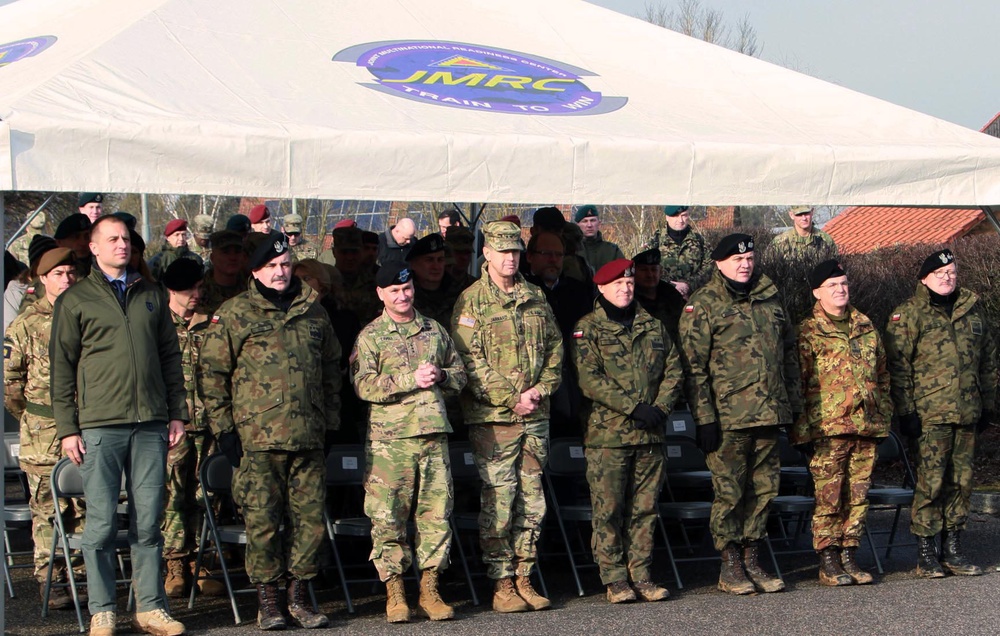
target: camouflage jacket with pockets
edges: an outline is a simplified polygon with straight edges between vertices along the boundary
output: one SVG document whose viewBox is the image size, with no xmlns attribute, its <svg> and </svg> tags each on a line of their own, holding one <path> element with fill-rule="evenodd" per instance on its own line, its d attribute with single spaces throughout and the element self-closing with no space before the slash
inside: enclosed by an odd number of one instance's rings
<svg viewBox="0 0 1000 636">
<path fill-rule="evenodd" d="M 693 289 L 700 286 L 711 274 L 712 268 L 711 250 L 705 241 L 703 235 L 691 228 L 679 245 L 669 236 L 664 228 L 660 240 L 661 266 L 662 270 L 661 279 L 668 282 L 673 281 L 680 281 L 688 283 Z"/>
<path fill-rule="evenodd" d="M 195 313 L 189 321 L 171 311 L 171 316 L 174 322 L 181 354 L 181 361 L 187 405 L 191 420 L 184 425 L 187 432 L 208 430 L 208 423 L 197 387 L 198 377 L 198 361 L 201 347 L 203 343 L 205 331 L 209 325 L 209 317 L 203 314 Z"/>
</svg>

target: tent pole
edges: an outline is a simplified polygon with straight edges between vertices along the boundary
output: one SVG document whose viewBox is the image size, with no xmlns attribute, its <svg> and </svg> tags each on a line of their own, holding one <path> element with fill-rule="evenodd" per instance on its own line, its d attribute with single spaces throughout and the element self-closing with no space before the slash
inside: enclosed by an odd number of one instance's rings
<svg viewBox="0 0 1000 636">
<path fill-rule="evenodd" d="M 54 198 L 57 194 L 51 194 L 38 208 L 28 215 L 24 222 L 20 226 L 12 235 L 10 239 L 5 242 L 5 249 L 9 249 L 10 245 L 21 235 L 29 224 L 31 220 L 35 218 L 39 213 L 43 211 Z M 2 197 L 2 193 L 0 193 L 0 212 L 3 212 Z"/>
<path fill-rule="evenodd" d="M 1000 212 L 1000 206 L 985 206 L 981 208 L 992 225 L 997 232 L 1000 233 L 1000 223 L 997 218 L 997 212 Z"/>
<path fill-rule="evenodd" d="M 140 194 L 142 218 L 142 236 L 144 241 L 148 243 L 150 235 L 150 222 L 148 210 L 148 198 L 146 193 Z"/>
</svg>

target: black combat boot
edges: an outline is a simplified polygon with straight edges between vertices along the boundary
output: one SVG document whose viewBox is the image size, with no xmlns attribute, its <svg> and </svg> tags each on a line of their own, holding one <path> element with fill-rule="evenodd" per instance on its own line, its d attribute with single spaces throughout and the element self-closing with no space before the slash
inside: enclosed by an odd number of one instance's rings
<svg viewBox="0 0 1000 636">
<path fill-rule="evenodd" d="M 845 572 L 853 579 L 854 583 L 860 585 L 873 583 L 874 578 L 872 575 L 859 567 L 856 561 L 856 557 L 857 547 L 843 547 L 841 553 L 841 563 Z"/>
<path fill-rule="evenodd" d="M 821 585 L 830 586 L 841 586 L 850 585 L 854 582 L 852 578 L 842 567 L 836 547 L 831 546 L 824 549 L 819 552 L 820 565 L 819 568 L 819 581 Z"/>
<path fill-rule="evenodd" d="M 287 592 L 289 613 L 293 622 L 298 626 L 309 629 L 327 627 L 329 623 L 328 618 L 323 614 L 314 612 L 312 604 L 308 594 L 308 582 L 300 579 L 292 579 L 289 584 Z"/>
<path fill-rule="evenodd" d="M 744 545 L 743 555 L 743 559 L 747 577 L 752 581 L 754 586 L 759 590 L 766 593 L 779 592 L 785 589 L 785 585 L 782 579 L 777 577 L 773 577 L 762 569 L 759 563 L 760 541 L 749 541 Z"/>
<path fill-rule="evenodd" d="M 945 530 L 942 534 L 942 557 L 939 564 L 946 570 L 950 572 L 954 575 L 977 576 L 983 574 L 982 568 L 969 562 L 961 552 L 960 539 L 960 530 L 955 530 L 949 531 Z"/>
<path fill-rule="evenodd" d="M 272 583 L 268 584 L 257 584 L 258 599 L 259 607 L 257 620 L 259 628 L 264 631 L 275 630 L 284 630 L 286 626 L 285 618 L 279 606 L 279 590 L 277 584 Z"/>
<path fill-rule="evenodd" d="M 917 536 L 918 552 L 917 575 L 926 578 L 941 578 L 945 576 L 944 570 L 938 560 L 935 542 L 935 537 L 923 537 Z"/>
<path fill-rule="evenodd" d="M 744 595 L 753 593 L 755 589 L 753 584 L 746 577 L 742 563 L 739 544 L 729 543 L 722 551 L 721 556 L 722 560 L 718 587 L 721 591 L 738 595 Z"/>
</svg>

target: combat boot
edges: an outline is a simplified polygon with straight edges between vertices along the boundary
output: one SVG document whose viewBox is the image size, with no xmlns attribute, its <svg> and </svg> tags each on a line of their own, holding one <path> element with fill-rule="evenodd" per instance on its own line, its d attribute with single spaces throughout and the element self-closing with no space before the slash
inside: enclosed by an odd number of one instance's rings
<svg viewBox="0 0 1000 636">
<path fill-rule="evenodd" d="M 667 589 L 658 585 L 650 580 L 641 580 L 633 582 L 633 587 L 637 595 L 645 601 L 650 602 L 662 601 L 668 599 L 670 595 Z"/>
<path fill-rule="evenodd" d="M 448 620 L 454 618 L 454 609 L 445 603 L 439 594 L 438 583 L 438 568 L 429 568 L 421 571 L 420 589 L 418 603 L 418 613 L 433 621 Z"/>
<path fill-rule="evenodd" d="M 736 543 L 728 543 L 720 555 L 722 560 L 718 588 L 724 592 L 739 595 L 752 594 L 755 590 L 754 585 L 747 579 L 743 567 L 739 547 Z"/>
<path fill-rule="evenodd" d="M 785 590 L 785 585 L 782 579 L 777 577 L 773 577 L 762 569 L 759 563 L 760 541 L 750 541 L 744 546 L 743 557 L 746 574 L 756 588 L 765 593 L 779 592 Z"/>
<path fill-rule="evenodd" d="M 209 570 L 203 566 L 198 573 L 198 579 L 197 586 L 200 593 L 209 596 L 225 596 L 227 593 L 224 583 L 218 580 L 213 578 Z M 188 569 L 192 580 L 194 580 L 196 562 L 192 559 L 188 564 Z"/>
<path fill-rule="evenodd" d="M 502 613 L 508 613 L 525 612 L 530 610 L 530 606 L 518 594 L 516 590 L 513 577 L 508 577 L 497 580 L 496 582 L 493 600 L 493 610 Z"/>
<path fill-rule="evenodd" d="M 310 629 L 329 626 L 328 618 L 323 614 L 314 612 L 308 592 L 308 582 L 300 579 L 292 579 L 287 588 L 288 609 L 292 622 L 301 627 Z"/>
<path fill-rule="evenodd" d="M 841 564 L 838 556 L 836 547 L 831 546 L 824 549 L 818 553 L 820 562 L 819 571 L 819 581 L 821 585 L 828 586 L 844 586 L 853 584 L 853 580 L 851 576 L 845 572 Z"/>
<path fill-rule="evenodd" d="M 534 611 L 546 609 L 551 606 L 550 600 L 537 592 L 533 587 L 529 576 L 516 576 L 515 581 L 515 588 L 518 594 L 528 605 Z"/>
<path fill-rule="evenodd" d="M 184 563 L 182 558 L 166 559 L 166 571 L 164 585 L 164 591 L 168 597 L 176 598 L 184 596 L 186 584 Z"/>
<path fill-rule="evenodd" d="M 402 623 L 409 622 L 410 618 L 410 609 L 407 603 L 403 579 L 400 575 L 396 574 L 391 576 L 386 582 L 386 592 L 387 596 L 386 605 L 386 612 L 387 622 L 392 623 Z"/>
<path fill-rule="evenodd" d="M 983 574 L 982 569 L 978 566 L 970 563 L 962 553 L 960 543 L 960 531 L 956 530 L 948 531 L 947 530 L 942 533 L 942 556 L 940 563 L 943 568 L 954 575 L 977 576 Z"/>
<path fill-rule="evenodd" d="M 279 607 L 279 590 L 277 584 L 272 583 L 268 584 L 257 584 L 258 599 L 259 607 L 257 619 L 259 628 L 264 631 L 275 630 L 284 630 L 287 625 L 283 614 Z"/>
<path fill-rule="evenodd" d="M 133 617 L 131 623 L 134 632 L 151 634 L 154 636 L 183 636 L 186 632 L 186 628 L 182 623 L 171 617 L 165 609 L 159 608 L 145 612 L 137 612 Z"/>
<path fill-rule="evenodd" d="M 629 586 L 628 582 L 624 580 L 620 580 L 612 583 L 607 586 L 607 599 L 609 603 L 615 604 L 628 603 L 637 600 L 636 592 Z"/>
<path fill-rule="evenodd" d="M 916 571 L 918 576 L 925 578 L 941 578 L 945 576 L 944 571 L 937 557 L 935 542 L 935 537 L 922 537 L 918 536 L 918 561 Z"/>
<path fill-rule="evenodd" d="M 872 583 L 874 579 L 872 575 L 859 567 L 856 561 L 856 557 L 857 547 L 846 547 L 841 549 L 841 564 L 844 570 L 851 578 L 855 584 L 862 585 Z"/>
</svg>

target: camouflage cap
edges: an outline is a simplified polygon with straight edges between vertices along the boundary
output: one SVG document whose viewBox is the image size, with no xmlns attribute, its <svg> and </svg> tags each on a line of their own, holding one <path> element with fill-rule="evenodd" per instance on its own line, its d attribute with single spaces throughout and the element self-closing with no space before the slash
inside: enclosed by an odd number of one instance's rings
<svg viewBox="0 0 1000 636">
<path fill-rule="evenodd" d="M 44 212 L 40 211 L 33 217 L 29 223 L 29 227 L 36 230 L 40 230 L 44 229 L 46 221 L 46 216 Z"/>
<path fill-rule="evenodd" d="M 513 223 L 502 221 L 494 221 L 485 225 L 482 230 L 485 240 L 486 246 L 494 250 L 502 252 L 507 251 L 523 251 L 524 247 L 521 240 L 521 233 L 519 228 Z"/>
<path fill-rule="evenodd" d="M 334 249 L 343 250 L 360 250 L 362 246 L 362 231 L 355 226 L 335 228 L 332 233 L 334 240 Z"/>
<path fill-rule="evenodd" d="M 470 252 L 473 250 L 474 240 L 474 236 L 471 229 L 463 226 L 458 227 L 449 227 L 445 239 L 445 243 L 448 248 L 453 251 Z"/>
<path fill-rule="evenodd" d="M 303 220 L 301 216 L 297 214 L 288 214 L 283 217 L 282 222 L 283 228 L 286 234 L 289 233 L 301 233 L 302 230 Z"/>
<path fill-rule="evenodd" d="M 234 246 L 238 247 L 242 249 L 244 242 L 244 238 L 242 234 L 233 230 L 226 229 L 211 233 L 210 238 L 211 247 L 221 249 Z"/>
<path fill-rule="evenodd" d="M 214 230 L 215 222 L 212 216 L 203 214 L 199 214 L 194 217 L 192 225 L 193 234 L 200 239 L 209 239 Z"/>
<path fill-rule="evenodd" d="M 814 212 L 813 211 L 813 207 L 809 206 L 795 206 L 790 209 L 789 212 L 792 216 L 798 216 Z"/>
<path fill-rule="evenodd" d="M 426 255 L 445 251 L 445 243 L 443 237 L 438 233 L 432 233 L 422 238 L 415 242 L 404 259 L 408 262 L 416 258 Z"/>
</svg>

